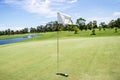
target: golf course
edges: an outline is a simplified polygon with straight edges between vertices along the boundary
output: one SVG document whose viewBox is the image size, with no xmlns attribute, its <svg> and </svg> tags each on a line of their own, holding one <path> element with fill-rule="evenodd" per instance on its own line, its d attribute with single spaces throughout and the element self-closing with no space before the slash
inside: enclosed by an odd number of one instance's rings
<svg viewBox="0 0 120 80">
<path fill-rule="evenodd" d="M 59 40 L 60 38 L 59 45 L 59 72 L 68 74 L 69 76 L 67 77 L 56 75 L 57 69 L 57 32 L 54 32 L 38 33 L 43 35 L 24 41 L 21 42 L 2 45 L 0 45 L 0 80 L 120 80 L 120 28 L 116 34 L 113 29 L 108 29 L 110 30 L 102 31 L 96 30 L 96 35 L 91 35 L 90 36 L 91 32 L 90 30 L 86 31 L 79 31 L 79 33 L 75 35 L 73 31 L 63 31 L 59 32 Z M 23 34 L 21 35 L 14 35 L 6 36 L 8 35 L 2 36 L 0 36 L 1 41 L 3 39 L 15 38 L 15 36 L 19 36 L 21 37 L 29 34 Z"/>
</svg>

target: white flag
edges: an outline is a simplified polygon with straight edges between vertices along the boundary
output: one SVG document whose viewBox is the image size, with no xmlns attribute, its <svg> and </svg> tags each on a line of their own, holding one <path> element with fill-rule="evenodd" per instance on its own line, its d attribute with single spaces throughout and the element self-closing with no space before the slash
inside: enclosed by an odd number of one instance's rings
<svg viewBox="0 0 120 80">
<path fill-rule="evenodd" d="M 58 23 L 61 24 L 66 25 L 67 24 L 72 25 L 73 23 L 70 16 L 62 13 L 57 13 Z"/>
</svg>

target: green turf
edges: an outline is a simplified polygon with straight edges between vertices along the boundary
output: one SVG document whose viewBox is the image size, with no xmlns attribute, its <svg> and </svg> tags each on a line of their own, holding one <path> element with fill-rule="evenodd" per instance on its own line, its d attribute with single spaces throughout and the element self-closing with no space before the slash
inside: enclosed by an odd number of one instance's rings
<svg viewBox="0 0 120 80">
<path fill-rule="evenodd" d="M 99 31 L 100 30 L 96 29 L 96 35 L 89 35 L 93 32 L 90 30 L 86 30 L 88 31 L 82 30 L 84 31 L 79 31 L 79 33 L 78 34 L 74 34 L 74 31 L 63 31 L 59 32 L 59 35 L 61 39 L 72 38 L 76 38 L 81 37 L 79 38 L 84 37 L 100 37 L 113 36 L 120 36 L 120 28 L 116 34 L 114 30 L 115 29 L 106 29 L 104 32 L 103 30 Z M 42 35 L 43 36 L 39 36 L 35 38 L 28 40 L 26 41 L 32 41 L 45 40 L 53 40 L 57 38 L 57 32 L 48 32 L 46 33 L 41 33 Z"/>
<path fill-rule="evenodd" d="M 19 38 L 25 37 L 29 35 L 37 35 L 39 33 L 29 33 L 27 34 L 21 34 L 9 35 L 4 35 L 0 36 L 0 40 L 4 40 L 8 39 Z"/>
<path fill-rule="evenodd" d="M 95 37 L 110 36 L 120 36 L 120 30 L 119 28 L 117 33 L 116 34 L 114 29 L 106 29 L 104 32 L 103 30 L 99 31 L 100 30 L 96 29 L 96 35 L 89 35 L 93 32 L 90 30 L 86 30 L 88 31 L 82 30 L 84 31 L 79 31 L 79 33 L 78 34 L 74 34 L 74 31 L 61 31 L 60 33 L 60 37 L 64 39 L 65 38 L 71 38 L 86 37 Z M 3 39 L 7 39 L 14 38 L 23 37 L 29 35 L 31 35 L 42 34 L 42 35 L 32 39 L 26 41 L 28 41 L 43 40 L 49 40 L 47 39 L 51 40 L 56 39 L 57 35 L 57 32 L 48 32 L 44 33 L 41 33 L 27 34 L 11 35 L 6 35 L 8 36 L 4 35 L 6 36 L 0 36 L 0 40 Z"/>
<path fill-rule="evenodd" d="M 0 47 L 0 80 L 119 80 L 120 78 L 120 36 L 112 36 L 110 37 L 104 37 L 84 38 L 78 38 L 64 39 L 60 40 L 60 72 L 66 73 L 70 75 L 68 78 L 63 77 L 55 75 L 57 66 L 56 61 L 56 40 L 35 41 L 29 42 L 16 43 L 12 44 L 2 45 Z"/>
</svg>

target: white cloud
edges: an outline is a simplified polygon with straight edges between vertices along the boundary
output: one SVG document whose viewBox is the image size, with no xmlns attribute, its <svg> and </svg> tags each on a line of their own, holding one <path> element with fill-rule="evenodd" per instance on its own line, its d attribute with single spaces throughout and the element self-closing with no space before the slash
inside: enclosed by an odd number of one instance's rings
<svg viewBox="0 0 120 80">
<path fill-rule="evenodd" d="M 115 12 L 114 11 L 113 16 L 118 17 L 120 17 L 120 12 Z"/>
<path fill-rule="evenodd" d="M 70 3 L 74 3 L 78 1 L 76 0 L 71 0 Z"/>
<path fill-rule="evenodd" d="M 98 23 L 99 25 L 100 22 L 104 22 L 108 23 L 112 20 L 114 20 L 120 17 L 120 12 L 113 12 L 113 15 L 112 13 L 110 17 L 92 17 L 87 19 L 88 23 L 90 21 L 96 20 Z"/>
<path fill-rule="evenodd" d="M 19 30 L 24 28 L 26 27 L 19 27 L 14 24 L 12 26 L 10 25 L 0 24 L 0 31 L 8 29 L 15 30 Z"/>
<path fill-rule="evenodd" d="M 101 23 L 99 22 L 103 22 L 108 23 L 114 18 L 110 17 L 92 17 L 87 19 L 88 23 L 90 21 L 96 20 L 98 25 Z"/>
<path fill-rule="evenodd" d="M 55 2 L 62 2 L 73 3 L 77 2 L 79 0 L 50 0 L 48 1 Z"/>
<path fill-rule="evenodd" d="M 14 7 L 19 7 L 31 13 L 33 13 L 48 16 L 46 17 L 51 17 L 56 16 L 56 13 L 63 10 L 63 9 L 70 8 L 70 4 L 71 4 L 75 2 L 77 2 L 77 0 L 5 0 L 5 3 L 12 5 L 16 6 Z"/>
</svg>

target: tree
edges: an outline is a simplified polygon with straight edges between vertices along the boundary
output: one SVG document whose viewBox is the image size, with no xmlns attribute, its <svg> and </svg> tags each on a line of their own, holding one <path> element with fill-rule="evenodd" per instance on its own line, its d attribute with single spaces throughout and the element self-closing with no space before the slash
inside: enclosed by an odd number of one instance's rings
<svg viewBox="0 0 120 80">
<path fill-rule="evenodd" d="M 0 31 L 0 37 L 2 35 L 2 31 Z"/>
<path fill-rule="evenodd" d="M 9 28 L 7 31 L 8 35 L 11 35 L 11 30 Z"/>
<path fill-rule="evenodd" d="M 61 24 L 60 23 L 57 27 L 57 31 L 62 31 L 63 29 L 63 25 Z"/>
<path fill-rule="evenodd" d="M 16 29 L 15 34 L 20 34 L 20 32 L 21 31 L 17 30 Z"/>
<path fill-rule="evenodd" d="M 69 31 L 74 31 L 74 27 L 78 25 L 66 25 L 64 28 L 64 30 Z"/>
<path fill-rule="evenodd" d="M 105 22 L 101 22 L 100 25 L 103 29 L 105 32 L 105 28 L 107 28 L 107 26 Z"/>
<path fill-rule="evenodd" d="M 45 26 L 47 32 L 53 31 L 52 30 L 53 24 L 52 26 L 53 23 L 52 22 L 48 22 Z"/>
<path fill-rule="evenodd" d="M 99 31 L 101 31 L 102 27 L 100 25 L 99 27 Z"/>
<path fill-rule="evenodd" d="M 110 28 L 114 28 L 115 26 L 115 21 L 113 20 L 111 20 L 108 25 Z"/>
<path fill-rule="evenodd" d="M 36 29 L 38 33 L 39 32 L 44 32 L 44 31 L 43 27 L 45 26 L 41 25 L 36 27 L 38 28 Z"/>
<path fill-rule="evenodd" d="M 78 34 L 79 30 L 78 26 L 76 25 L 71 25 L 73 26 L 74 34 Z"/>
<path fill-rule="evenodd" d="M 114 27 L 120 28 L 120 19 L 119 17 L 116 21 L 115 19 L 115 26 Z"/>
<path fill-rule="evenodd" d="M 0 36 L 3 35 L 4 35 L 4 31 L 0 31 Z"/>
<path fill-rule="evenodd" d="M 76 23 L 81 31 L 82 30 L 85 28 L 85 24 L 86 20 L 82 18 L 78 18 L 80 19 L 77 19 Z"/>
<path fill-rule="evenodd" d="M 32 28 L 31 26 L 30 31 L 32 33 L 33 33 L 37 32 L 36 28 Z"/>
<path fill-rule="evenodd" d="M 115 27 L 115 33 L 117 33 L 117 27 Z"/>
<path fill-rule="evenodd" d="M 87 29 L 91 30 L 92 28 L 92 21 L 91 21 L 86 25 Z"/>
<path fill-rule="evenodd" d="M 9 29 L 8 29 L 4 31 L 4 35 L 10 35 L 11 34 L 11 30 Z"/>
<path fill-rule="evenodd" d="M 45 31 L 49 32 L 48 31 L 50 32 L 53 31 L 57 31 L 58 23 L 57 21 L 50 21 L 52 22 L 48 22 L 45 26 L 44 29 L 45 27 Z M 62 30 L 64 29 L 61 27 L 62 28 L 58 27 Z M 62 27 L 62 24 L 58 24 L 61 25 Z"/>
<path fill-rule="evenodd" d="M 15 34 L 14 30 L 11 30 L 11 34 L 14 35 Z"/>
<path fill-rule="evenodd" d="M 54 21 L 53 24 L 53 31 L 57 31 L 58 22 L 56 21 Z"/>
<path fill-rule="evenodd" d="M 21 33 L 26 34 L 24 33 L 28 33 L 28 28 L 25 28 L 21 30 Z"/>
<path fill-rule="evenodd" d="M 95 30 L 94 28 L 92 31 L 92 34 L 90 35 L 96 35 Z"/>
<path fill-rule="evenodd" d="M 70 31 L 70 26 L 68 25 L 67 24 L 64 28 L 65 31 Z"/>
<path fill-rule="evenodd" d="M 110 28 L 116 28 L 114 27 L 120 28 L 120 18 L 115 19 L 117 20 L 111 20 L 108 25 Z"/>
<path fill-rule="evenodd" d="M 97 21 L 95 19 L 93 22 L 93 29 L 97 28 Z"/>
</svg>

